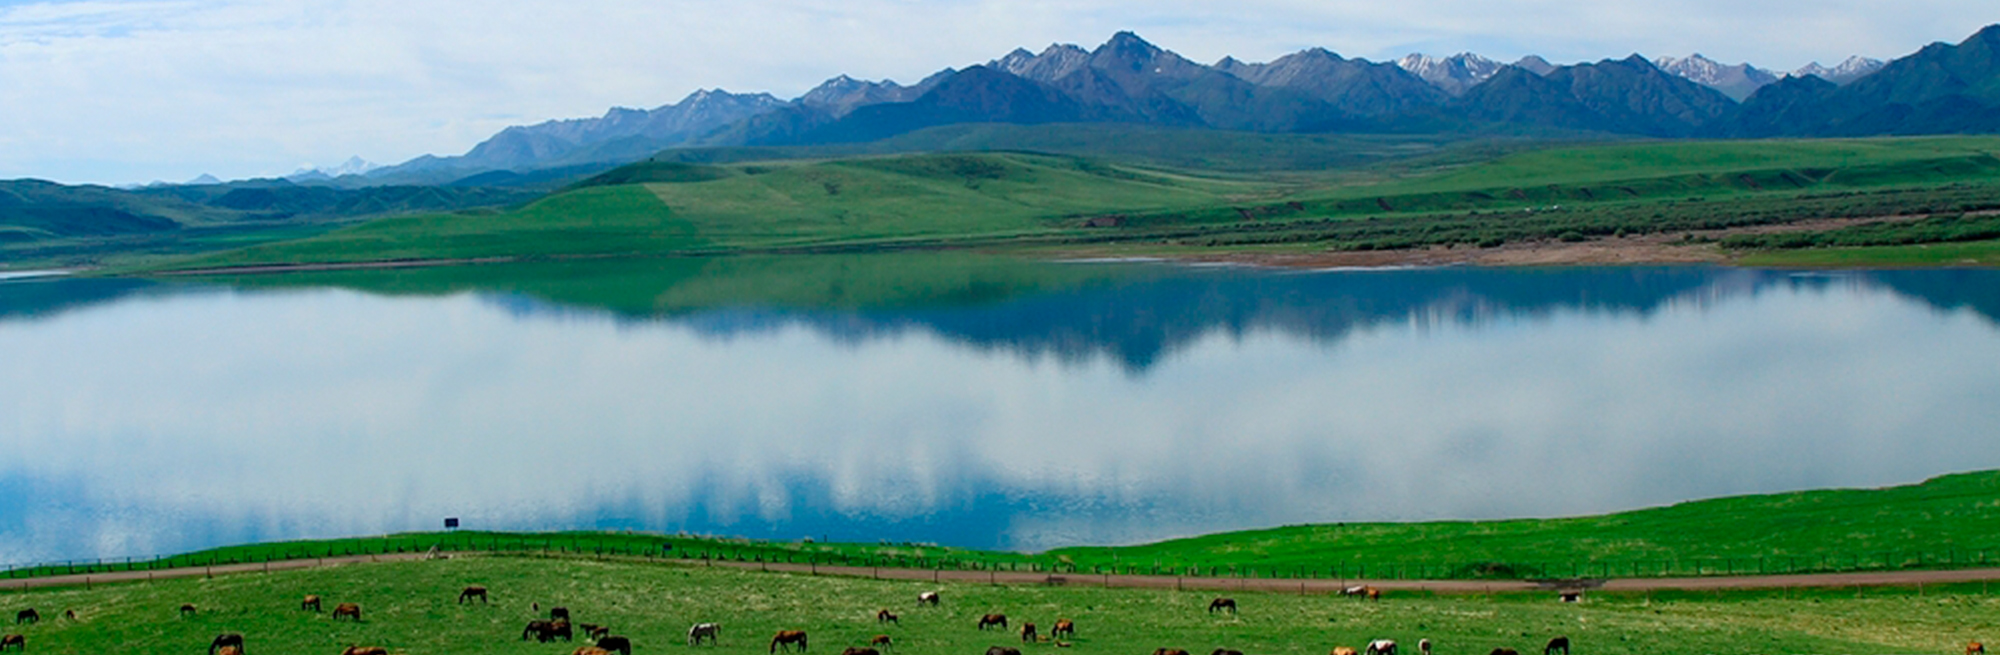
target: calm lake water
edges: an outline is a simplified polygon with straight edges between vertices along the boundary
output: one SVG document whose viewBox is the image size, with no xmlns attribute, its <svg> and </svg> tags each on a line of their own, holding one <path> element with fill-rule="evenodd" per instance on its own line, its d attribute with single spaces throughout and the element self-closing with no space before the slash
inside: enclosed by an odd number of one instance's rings
<svg viewBox="0 0 2000 655">
<path fill-rule="evenodd" d="M 628 528 L 770 537 L 916 541 L 1017 549 L 1134 541 L 1283 523 L 1572 515 L 1741 493 L 1914 482 L 1939 473 L 2000 467 L 2000 271 L 1817 273 L 1701 268 L 1281 272 L 1133 264 L 1046 264 L 940 257 L 690 261 L 285 276 L 208 282 L 66 279 L 0 282 L 0 558 L 9 563 L 173 552 L 242 541 L 436 529 L 447 515 L 478 529 Z"/>
</svg>

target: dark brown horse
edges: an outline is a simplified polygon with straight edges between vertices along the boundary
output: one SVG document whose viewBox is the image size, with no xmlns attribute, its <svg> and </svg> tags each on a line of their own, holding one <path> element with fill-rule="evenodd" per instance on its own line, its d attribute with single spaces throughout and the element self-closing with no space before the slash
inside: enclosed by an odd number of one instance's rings
<svg viewBox="0 0 2000 655">
<path fill-rule="evenodd" d="M 66 620 L 73 621 L 79 620 L 76 612 L 72 609 L 66 609 L 63 613 L 62 617 Z"/>
<path fill-rule="evenodd" d="M 1237 613 L 1237 604 L 1235 600 L 1231 598 L 1214 598 L 1208 606 L 1208 611 L 1211 613 L 1227 609 L 1231 614 Z"/>
<path fill-rule="evenodd" d="M 1516 650 L 1509 648 L 1497 648 L 1489 652 L 1489 655 L 1520 655 Z"/>
<path fill-rule="evenodd" d="M 38 623 L 40 619 L 39 613 L 34 608 L 27 608 L 17 612 L 16 621 L 17 624 L 26 623 Z"/>
<path fill-rule="evenodd" d="M 388 655 L 389 651 L 383 647 L 362 647 L 350 645 L 343 651 L 342 655 Z"/>
<path fill-rule="evenodd" d="M 607 626 L 583 623 L 576 626 L 583 630 L 587 638 L 592 639 L 593 641 L 604 638 L 608 634 L 609 630 Z"/>
<path fill-rule="evenodd" d="M 1050 632 L 1051 637 L 1057 639 L 1074 636 L 1074 625 L 1072 621 L 1068 619 L 1058 619 L 1053 626 Z"/>
<path fill-rule="evenodd" d="M 1244 655 L 1241 651 L 1218 648 L 1211 652 L 1211 655 Z"/>
<path fill-rule="evenodd" d="M 990 626 L 997 625 L 1003 628 L 1008 627 L 1008 622 L 1007 617 L 1003 614 L 986 614 L 980 620 L 977 627 L 982 630 L 989 628 Z"/>
<path fill-rule="evenodd" d="M 885 649 L 893 647 L 891 636 L 885 634 L 874 636 L 870 642 L 870 646 L 878 646 Z"/>
<path fill-rule="evenodd" d="M 209 648 L 211 655 L 217 654 L 218 650 L 227 647 L 235 647 L 239 649 L 244 648 L 244 639 L 241 634 L 233 633 L 224 633 L 218 635 L 213 639 Z"/>
<path fill-rule="evenodd" d="M 469 602 L 471 598 L 476 597 L 483 603 L 488 602 L 488 593 L 485 587 L 477 585 L 472 585 L 464 588 L 458 596 L 458 602 L 461 603 Z"/>
<path fill-rule="evenodd" d="M 197 610 L 193 604 L 184 604 L 179 607 L 179 614 L 182 616 L 187 616 L 196 614 Z"/>
<path fill-rule="evenodd" d="M 632 644 L 628 638 L 623 636 L 607 636 L 596 640 L 595 646 L 609 651 L 615 651 L 625 655 L 631 655 Z"/>
<path fill-rule="evenodd" d="M 1180 649 L 1175 649 L 1159 648 L 1154 651 L 1152 655 L 1188 655 L 1187 651 Z"/>
<path fill-rule="evenodd" d="M 337 620 L 344 616 L 348 617 L 355 621 L 361 621 L 361 609 L 359 605 L 354 603 L 339 603 L 333 611 L 332 619 Z"/>
<path fill-rule="evenodd" d="M 1031 643 L 1037 641 L 1038 637 L 1037 626 L 1031 622 L 1027 622 L 1022 624 L 1020 631 L 1021 641 Z"/>
<path fill-rule="evenodd" d="M 566 607 L 559 606 L 550 608 L 550 618 L 553 620 L 567 620 L 571 618 L 570 612 Z"/>
<path fill-rule="evenodd" d="M 306 595 L 303 599 L 301 605 L 301 610 L 308 610 L 316 612 L 322 611 L 322 601 L 320 596 L 316 595 Z"/>
<path fill-rule="evenodd" d="M 884 622 L 900 624 L 899 617 L 886 609 L 879 609 L 876 617 L 879 624 Z"/>
<path fill-rule="evenodd" d="M 842 651 L 842 655 L 881 655 L 880 652 L 873 648 L 849 647 Z"/>
<path fill-rule="evenodd" d="M 1022 655 L 1018 649 L 999 646 L 992 646 L 986 651 L 985 655 Z"/>
<path fill-rule="evenodd" d="M 1549 641 L 1545 647 L 1544 651 L 1544 655 L 1549 655 L 1555 652 L 1560 652 L 1564 655 L 1569 655 L 1570 641 L 1566 636 L 1557 636 Z"/>
<path fill-rule="evenodd" d="M 537 619 L 529 621 L 524 629 L 521 639 L 525 641 L 532 636 L 540 642 L 547 642 L 551 640 L 555 622 Z"/>
<path fill-rule="evenodd" d="M 806 632 L 797 630 L 783 630 L 776 633 L 770 643 L 770 652 L 776 652 L 781 645 L 789 652 L 792 644 L 797 644 L 801 653 L 807 649 L 808 637 Z"/>
<path fill-rule="evenodd" d="M 18 634 L 8 634 L 0 638 L 0 651 L 3 651 L 10 647 L 19 650 L 25 650 L 25 636 Z"/>
</svg>

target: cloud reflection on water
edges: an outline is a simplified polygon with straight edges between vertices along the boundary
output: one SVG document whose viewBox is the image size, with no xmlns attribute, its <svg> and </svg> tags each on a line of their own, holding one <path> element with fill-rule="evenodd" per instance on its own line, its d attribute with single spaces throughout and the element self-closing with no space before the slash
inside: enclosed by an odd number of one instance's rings
<svg viewBox="0 0 2000 655">
<path fill-rule="evenodd" d="M 1937 282 L 1699 269 L 1289 274 L 1186 272 L 1119 286 L 1050 293 L 974 307 L 880 311 L 729 310 L 663 318 L 619 315 L 508 296 L 387 297 L 347 291 L 152 291 L 0 321 L 0 449 L 0 490 L 28 500 L 0 508 L 0 561 L 153 553 L 247 540 L 432 528 L 444 515 L 489 528 L 627 527 L 771 536 L 909 540 L 1032 549 L 1083 542 L 1125 542 L 1214 530 L 1314 521 L 1544 516 L 1615 510 L 1731 493 L 1913 481 L 1942 472 L 2000 466 L 2000 445 L 1986 433 L 2000 416 L 2000 335 L 1982 314 L 1907 291 Z M 1989 294 L 1999 279 L 1988 275 L 1941 286 Z"/>
</svg>

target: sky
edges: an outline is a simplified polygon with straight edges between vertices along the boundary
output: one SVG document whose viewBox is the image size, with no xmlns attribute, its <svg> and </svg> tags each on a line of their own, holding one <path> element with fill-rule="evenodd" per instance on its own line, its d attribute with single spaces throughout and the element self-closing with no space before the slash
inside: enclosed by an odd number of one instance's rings
<svg viewBox="0 0 2000 655">
<path fill-rule="evenodd" d="M 1993 0 L 1596 0 L 1238 0 L 1224 4 L 1199 0 L 731 0 L 478 0 L 0 0 L 0 179 L 31 177 L 70 183 L 180 182 L 207 173 L 226 179 L 286 174 L 305 166 L 334 166 L 352 156 L 393 164 L 424 154 L 458 155 L 505 126 L 600 115 L 613 106 L 656 108 L 700 89 L 771 93 L 789 99 L 836 75 L 911 82 L 939 69 L 982 63 L 1016 48 L 1071 42 L 1090 48 L 1123 29 L 1203 63 L 1229 56 L 1260 62 L 1311 46 L 1380 61 L 1416 51 L 1441 55 L 1470 50 L 1502 61 L 1536 53 L 1558 63 L 1621 57 L 1702 54 L 1721 61 L 1789 71 L 1814 60 L 1830 65 L 1856 54 L 1889 60 L 1936 41 L 1957 42 L 2000 17 Z"/>
</svg>

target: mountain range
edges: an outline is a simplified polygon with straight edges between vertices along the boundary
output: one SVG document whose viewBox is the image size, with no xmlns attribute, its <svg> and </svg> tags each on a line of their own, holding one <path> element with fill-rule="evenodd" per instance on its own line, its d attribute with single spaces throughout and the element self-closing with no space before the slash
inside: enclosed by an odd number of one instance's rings
<svg viewBox="0 0 2000 655">
<path fill-rule="evenodd" d="M 1747 64 L 1725 65 L 1702 56 L 1611 59 L 1560 66 L 1530 55 L 1507 65 L 1469 52 L 1441 58 L 1413 54 L 1389 63 L 1347 57 L 1318 47 L 1260 64 L 1229 58 L 1203 65 L 1123 31 L 1092 50 L 1060 43 L 1032 53 L 1024 48 L 964 69 L 946 68 L 912 85 L 837 76 L 790 102 L 765 93 L 738 94 L 708 89 L 651 110 L 614 108 L 601 117 L 509 127 L 458 157 L 429 156 L 339 179 L 352 183 L 437 183 L 475 176 L 491 182 L 498 173 L 586 167 L 640 160 L 666 148 L 696 146 L 787 146 L 871 142 L 930 127 L 972 123 L 1116 123 L 1274 133 L 1583 133 L 1668 138 L 1805 137 L 2000 131 L 2000 24 L 1956 44 L 1935 43 L 1889 63 L 1853 56 L 1832 69 L 1813 64 L 1783 75 Z"/>
</svg>

